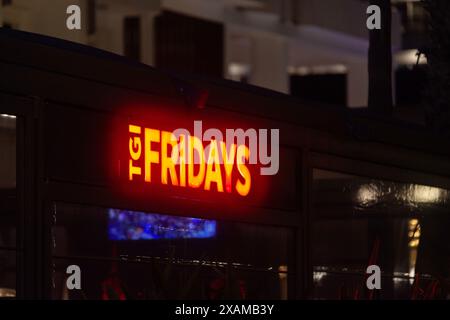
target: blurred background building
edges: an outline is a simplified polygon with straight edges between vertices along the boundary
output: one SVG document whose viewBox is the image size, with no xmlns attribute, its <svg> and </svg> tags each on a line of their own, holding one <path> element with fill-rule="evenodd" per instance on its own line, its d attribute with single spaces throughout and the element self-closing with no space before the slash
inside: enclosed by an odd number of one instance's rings
<svg viewBox="0 0 450 320">
<path fill-rule="evenodd" d="M 134 0 L 127 1 L 113 0 L 1 0 L 0 24 L 6 27 L 52 36 L 77 42 L 127 56 L 143 63 L 171 71 L 226 78 L 290 94 L 308 100 L 351 107 L 367 106 L 368 86 L 367 62 L 368 32 L 366 25 L 368 1 L 358 0 Z M 396 106 L 412 108 L 419 103 L 424 74 L 419 65 L 426 63 L 425 58 L 418 59 L 416 52 L 424 43 L 425 14 L 420 1 L 408 0 L 392 0 L 393 11 L 392 24 L 392 36 L 394 91 Z M 82 30 L 72 30 L 66 29 L 66 7 L 72 4 L 80 5 L 82 15 Z"/>
</svg>

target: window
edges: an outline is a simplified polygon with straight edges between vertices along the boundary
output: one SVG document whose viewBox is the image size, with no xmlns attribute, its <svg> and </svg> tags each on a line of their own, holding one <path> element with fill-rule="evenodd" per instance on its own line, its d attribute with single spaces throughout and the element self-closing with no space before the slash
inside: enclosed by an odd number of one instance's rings
<svg viewBox="0 0 450 320">
<path fill-rule="evenodd" d="M 393 4 L 398 10 L 403 28 L 402 42 L 404 49 L 413 48 L 417 48 L 425 45 L 427 40 L 426 35 L 427 13 L 422 2 L 418 1 L 397 1 Z"/>
<path fill-rule="evenodd" d="M 289 265 L 291 259 L 288 249 L 293 236 L 289 229 L 167 215 L 159 213 L 148 213 L 116 209 L 71 205 L 63 203 L 55 203 L 55 223 L 53 227 L 53 281 L 55 285 L 53 292 L 53 299 L 227 299 L 278 299 L 285 298 L 287 294 L 287 278 L 291 269 Z M 82 273 L 82 290 L 65 290 L 66 267 L 73 264 L 78 265 Z"/>
<path fill-rule="evenodd" d="M 140 49 L 141 51 L 141 42 L 140 21 L 140 17 L 135 16 L 131 17 L 126 17 L 124 21 L 124 55 L 132 59 L 139 61 L 141 56 Z"/>
<path fill-rule="evenodd" d="M 418 65 L 412 67 L 402 66 L 397 69 L 395 73 L 395 78 L 396 84 L 395 88 L 396 92 L 396 106 L 415 106 L 420 104 L 423 102 L 424 94 L 424 90 L 426 87 L 426 69 L 422 65 Z"/>
<path fill-rule="evenodd" d="M 368 299 L 372 298 L 387 299 L 439 299 L 447 297 L 445 281 L 450 278 L 450 239 L 449 235 L 450 223 L 449 211 L 450 205 L 450 192 L 444 189 L 428 186 L 379 180 L 322 170 L 313 169 L 313 195 L 314 210 L 312 222 L 312 250 L 314 297 L 318 299 Z M 366 267 L 372 264 L 378 265 L 382 272 L 382 291 L 366 291 Z"/>
<path fill-rule="evenodd" d="M 157 67 L 177 72 L 190 73 L 215 77 L 224 77 L 224 27 L 222 23 L 213 22 L 208 20 L 164 10 L 161 14 L 156 17 L 154 26 L 155 34 L 155 63 Z"/>
<path fill-rule="evenodd" d="M 347 68 L 343 65 L 325 65 L 322 66 L 290 68 L 290 91 L 291 95 L 310 101 L 334 105 L 347 106 Z"/>
<path fill-rule="evenodd" d="M 16 246 L 17 206 L 16 175 L 16 120 L 15 116 L 4 114 L 0 114 L 0 207 L 0 298 L 7 297 L 14 297 L 16 293 Z"/>
</svg>

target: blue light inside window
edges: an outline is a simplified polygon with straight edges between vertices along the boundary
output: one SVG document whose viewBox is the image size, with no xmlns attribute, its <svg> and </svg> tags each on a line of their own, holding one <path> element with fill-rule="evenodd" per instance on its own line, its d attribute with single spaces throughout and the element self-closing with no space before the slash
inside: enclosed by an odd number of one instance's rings
<svg viewBox="0 0 450 320">
<path fill-rule="evenodd" d="M 110 240 L 144 240 L 190 238 L 210 238 L 216 236 L 216 221 L 196 218 L 171 216 L 167 215 L 132 211 L 115 209 L 109 209 L 108 213 L 109 217 L 108 222 L 108 235 Z"/>
</svg>

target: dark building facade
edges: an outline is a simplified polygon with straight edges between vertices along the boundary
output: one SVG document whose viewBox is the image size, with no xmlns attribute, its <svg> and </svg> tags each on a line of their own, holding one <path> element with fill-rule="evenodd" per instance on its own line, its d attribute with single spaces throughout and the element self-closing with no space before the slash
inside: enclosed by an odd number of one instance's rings
<svg viewBox="0 0 450 320">
<path fill-rule="evenodd" d="M 66 42 L 14 31 L 2 31 L 0 35 L 0 142 L 2 146 L 0 216 L 0 286 L 2 295 L 23 298 L 68 299 L 348 299 L 445 298 L 450 249 L 448 245 L 450 170 L 448 143 L 416 127 L 374 117 L 362 112 L 311 104 L 291 97 L 240 83 L 168 74 L 111 54 Z M 228 179 L 227 168 L 207 168 L 203 176 L 199 167 L 193 167 L 188 180 L 181 166 L 170 163 L 167 134 L 178 128 L 193 130 L 194 121 L 202 121 L 203 129 L 279 129 L 279 169 L 276 175 L 260 175 L 259 167 L 232 168 Z M 379 265 L 383 273 L 381 291 L 366 291 L 366 267 L 373 264 Z M 68 290 L 67 285 L 67 268 L 74 265 L 82 270 L 81 289 Z"/>
</svg>

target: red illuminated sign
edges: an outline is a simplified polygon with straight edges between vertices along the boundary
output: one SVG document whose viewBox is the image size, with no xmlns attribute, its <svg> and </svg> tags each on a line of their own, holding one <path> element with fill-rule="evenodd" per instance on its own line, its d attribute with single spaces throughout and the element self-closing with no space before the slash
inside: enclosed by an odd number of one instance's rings
<svg viewBox="0 0 450 320">
<path fill-rule="evenodd" d="M 233 193 L 235 192 L 241 196 L 246 196 L 250 193 L 252 177 L 247 163 L 250 156 L 249 148 L 245 145 L 230 144 L 212 139 L 206 147 L 198 137 L 189 135 L 180 135 L 176 137 L 172 132 L 149 128 L 129 123 L 128 128 L 129 139 L 128 146 L 129 153 L 128 170 L 128 181 L 142 181 L 146 183 L 156 183 L 181 187 L 201 189 L 211 191 Z"/>
</svg>

